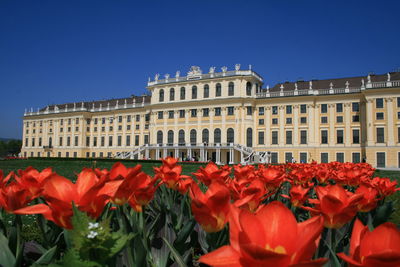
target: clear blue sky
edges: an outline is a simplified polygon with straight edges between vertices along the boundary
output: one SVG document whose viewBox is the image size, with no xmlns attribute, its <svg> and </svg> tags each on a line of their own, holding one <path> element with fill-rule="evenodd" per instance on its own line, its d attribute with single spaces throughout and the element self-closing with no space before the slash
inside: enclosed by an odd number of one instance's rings
<svg viewBox="0 0 400 267">
<path fill-rule="evenodd" d="M 0 137 L 20 138 L 22 134 L 22 116 L 25 108 L 35 108 L 57 103 L 86 101 L 127 96 L 146 92 L 145 88 L 148 77 L 158 73 L 162 75 L 166 73 L 174 74 L 177 69 L 185 74 L 191 65 L 198 65 L 205 71 L 211 66 L 221 67 L 225 65 L 231 70 L 235 63 L 241 63 L 243 67 L 252 64 L 254 69 L 264 77 L 265 83 L 271 85 L 284 80 L 333 78 L 367 74 L 368 72 L 383 73 L 400 68 L 400 1 L 220 1 L 216 0 L 188 1 L 105 1 L 95 0 L 67 1 L 41 0 L 36 1 L 0 0 Z"/>
</svg>

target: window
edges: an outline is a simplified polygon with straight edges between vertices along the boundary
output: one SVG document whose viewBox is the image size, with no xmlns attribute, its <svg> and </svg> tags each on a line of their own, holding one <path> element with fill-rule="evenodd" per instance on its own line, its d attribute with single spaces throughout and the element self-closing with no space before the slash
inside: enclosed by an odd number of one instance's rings
<svg viewBox="0 0 400 267">
<path fill-rule="evenodd" d="M 135 146 L 139 146 L 139 135 L 135 135 Z"/>
<path fill-rule="evenodd" d="M 124 145 L 129 146 L 130 146 L 130 142 L 131 144 L 130 140 L 131 141 L 130 135 L 126 135 L 126 144 Z"/>
<path fill-rule="evenodd" d="M 167 141 L 168 145 L 172 146 L 174 142 L 174 132 L 171 130 L 169 130 L 167 134 Z"/>
<path fill-rule="evenodd" d="M 343 152 L 339 152 L 337 153 L 336 154 L 336 161 L 342 163 L 344 163 L 344 154 Z"/>
<path fill-rule="evenodd" d="M 259 107 L 258 110 L 259 115 L 264 115 L 265 110 L 264 107 Z"/>
<path fill-rule="evenodd" d="M 117 136 L 117 146 L 122 146 L 122 136 Z"/>
<path fill-rule="evenodd" d="M 190 142 L 192 146 L 195 146 L 197 142 L 197 133 L 195 129 L 192 129 L 190 132 Z"/>
<path fill-rule="evenodd" d="M 276 152 L 271 152 L 271 163 L 278 163 L 278 153 Z"/>
<path fill-rule="evenodd" d="M 209 108 L 203 108 L 203 117 L 208 117 L 209 115 Z"/>
<path fill-rule="evenodd" d="M 38 146 L 41 147 L 42 145 L 42 139 L 40 136 L 38 142 L 39 143 Z"/>
<path fill-rule="evenodd" d="M 140 115 L 139 114 L 135 116 L 136 118 L 135 117 L 136 122 L 140 122 Z"/>
<path fill-rule="evenodd" d="M 352 121 L 355 122 L 359 122 L 360 121 L 359 116 L 360 115 L 353 115 L 352 117 Z"/>
<path fill-rule="evenodd" d="M 94 120 L 94 124 L 96 124 L 97 126 L 98 122 L 98 118 L 95 118 Z M 61 124 L 62 126 L 62 123 Z"/>
<path fill-rule="evenodd" d="M 79 131 L 79 127 L 75 127 L 75 131 Z M 52 131 L 52 129 L 48 129 L 50 130 L 51 133 Z"/>
<path fill-rule="evenodd" d="M 109 136 L 109 144 L 108 144 L 110 147 L 113 146 L 113 136 Z"/>
<path fill-rule="evenodd" d="M 253 139 L 253 132 L 252 128 L 247 128 L 246 133 L 246 146 L 248 147 L 252 147 L 253 145 L 252 141 Z"/>
<path fill-rule="evenodd" d="M 71 146 L 71 138 L 69 135 L 67 138 L 67 145 L 68 147 Z"/>
<path fill-rule="evenodd" d="M 63 119 L 60 120 L 60 125 L 63 125 Z M 95 119 L 95 123 L 97 124 L 97 119 Z"/>
<path fill-rule="evenodd" d="M 90 136 L 87 136 L 86 139 L 86 146 L 89 147 L 90 145 Z"/>
<path fill-rule="evenodd" d="M 234 107 L 228 107 L 227 110 L 227 115 L 234 115 Z"/>
<path fill-rule="evenodd" d="M 336 112 L 339 113 L 343 112 L 343 104 L 341 103 L 337 103 L 336 106 Z"/>
<path fill-rule="evenodd" d="M 383 98 L 377 98 L 376 101 L 376 108 L 383 108 L 384 106 L 383 102 Z"/>
<path fill-rule="evenodd" d="M 148 122 L 150 121 L 150 114 L 146 114 L 145 117 L 145 121 Z"/>
<path fill-rule="evenodd" d="M 301 104 L 300 107 L 300 113 L 305 114 L 303 113 L 307 113 L 307 105 L 305 104 Z"/>
<path fill-rule="evenodd" d="M 328 108 L 327 104 L 321 104 L 321 113 L 327 113 Z"/>
<path fill-rule="evenodd" d="M 103 117 L 102 120 L 102 124 L 105 124 L 106 122 L 106 118 Z"/>
<path fill-rule="evenodd" d="M 343 144 L 344 140 L 343 134 L 344 136 L 344 131 L 342 130 L 337 130 L 336 133 L 337 140 L 337 144 Z"/>
<path fill-rule="evenodd" d="M 66 152 L 66 156 L 68 159 L 69 155 L 69 152 Z"/>
<path fill-rule="evenodd" d="M 157 134 L 157 144 L 161 145 L 163 142 L 163 132 L 162 131 L 158 131 Z"/>
<path fill-rule="evenodd" d="M 272 131 L 271 135 L 272 137 L 271 144 L 278 144 L 278 131 Z"/>
<path fill-rule="evenodd" d="M 179 117 L 181 118 L 185 118 L 185 110 L 179 110 Z"/>
<path fill-rule="evenodd" d="M 343 116 L 337 116 L 336 118 L 336 122 L 339 123 L 343 123 Z"/>
<path fill-rule="evenodd" d="M 272 120 L 272 124 L 275 125 L 279 124 L 278 123 L 278 119 L 277 118 L 273 118 Z"/>
<path fill-rule="evenodd" d="M 122 123 L 122 116 L 118 116 L 118 122 L 121 123 Z"/>
<path fill-rule="evenodd" d="M 214 144 L 221 143 L 221 130 L 218 128 L 217 127 L 214 131 Z"/>
<path fill-rule="evenodd" d="M 352 130 L 353 138 L 353 144 L 359 144 L 360 142 L 360 133 L 359 129 L 354 129 Z"/>
<path fill-rule="evenodd" d="M 144 135 L 144 142 L 145 146 L 147 144 L 149 144 L 149 135 Z"/>
<path fill-rule="evenodd" d="M 308 159 L 307 161 L 307 152 L 300 152 L 300 163 L 307 163 Z"/>
<path fill-rule="evenodd" d="M 215 90 L 215 96 L 217 97 L 221 96 L 221 84 L 219 83 L 217 83 L 215 88 L 216 92 Z"/>
<path fill-rule="evenodd" d="M 397 112 L 397 119 L 399 119 L 400 121 L 400 112 Z"/>
<path fill-rule="evenodd" d="M 247 111 L 247 115 L 252 115 L 252 107 L 250 106 L 248 106 L 246 107 Z"/>
<path fill-rule="evenodd" d="M 234 143 L 234 129 L 230 128 L 228 128 L 227 133 L 227 143 Z"/>
<path fill-rule="evenodd" d="M 326 130 L 321 130 L 321 144 L 328 144 L 328 131 Z"/>
<path fill-rule="evenodd" d="M 328 153 L 324 152 L 325 153 L 321 153 L 321 163 L 328 163 L 328 155 L 329 157 Z"/>
<path fill-rule="evenodd" d="M 104 147 L 105 145 L 105 136 L 101 136 L 100 143 L 101 147 Z"/>
<path fill-rule="evenodd" d="M 181 87 L 180 90 L 180 100 L 184 100 L 185 98 L 185 87 Z"/>
<path fill-rule="evenodd" d="M 324 117 L 321 117 L 321 123 L 327 123 L 328 121 L 326 116 L 322 116 Z"/>
<path fill-rule="evenodd" d="M 192 99 L 197 99 L 197 86 L 192 86 Z"/>
<path fill-rule="evenodd" d="M 202 132 L 202 141 L 206 146 L 209 142 L 209 130 L 207 129 L 203 129 Z"/>
<path fill-rule="evenodd" d="M 307 131 L 305 130 L 301 130 L 300 133 L 300 138 L 301 136 L 300 140 L 300 144 L 307 144 Z"/>
<path fill-rule="evenodd" d="M 174 117 L 174 111 L 168 111 L 168 117 L 169 119 L 173 119 Z"/>
<path fill-rule="evenodd" d="M 286 105 L 286 114 L 292 114 L 292 105 Z"/>
<path fill-rule="evenodd" d="M 377 167 L 380 168 L 384 168 L 386 166 L 385 153 L 386 152 L 378 152 L 376 153 L 377 161 Z"/>
<path fill-rule="evenodd" d="M 264 125 L 265 123 L 264 124 L 264 119 L 259 119 L 259 125 Z"/>
<path fill-rule="evenodd" d="M 292 118 L 286 118 L 286 124 L 292 124 Z"/>
<path fill-rule="evenodd" d="M 219 107 L 215 108 L 215 116 L 221 116 L 221 109 L 222 108 Z"/>
<path fill-rule="evenodd" d="M 185 145 L 185 134 L 184 130 L 179 130 L 178 135 L 178 141 L 179 145 Z"/>
<path fill-rule="evenodd" d="M 159 102 L 163 102 L 164 100 L 164 91 L 162 88 L 159 92 Z"/>
<path fill-rule="evenodd" d="M 286 131 L 286 144 L 292 144 L 292 131 Z"/>
<path fill-rule="evenodd" d="M 396 142 L 400 143 L 400 126 L 398 129 L 398 141 Z"/>
<path fill-rule="evenodd" d="M 126 119 L 127 117 L 127 122 L 131 122 L 131 115 L 127 115 L 127 116 Z"/>
<path fill-rule="evenodd" d="M 63 132 L 63 128 L 60 128 L 60 132 Z M 96 128 L 95 126 L 94 128 Z"/>
<path fill-rule="evenodd" d="M 119 125 L 118 127 L 118 131 L 121 131 L 122 129 L 122 125 Z"/>
<path fill-rule="evenodd" d="M 359 103 L 357 102 L 352 102 L 352 112 L 359 112 Z"/>
<path fill-rule="evenodd" d="M 197 117 L 197 109 L 191 109 L 191 117 Z"/>
<path fill-rule="evenodd" d="M 353 152 L 352 155 L 352 162 L 355 163 L 360 163 L 361 161 L 361 156 L 359 152 Z"/>
<path fill-rule="evenodd" d="M 272 106 L 272 113 L 273 115 L 277 115 L 278 113 L 278 106 Z"/>
<path fill-rule="evenodd" d="M 264 131 L 260 131 L 259 133 L 258 131 L 258 144 L 260 145 L 264 145 L 265 134 Z"/>
<path fill-rule="evenodd" d="M 234 84 L 233 82 L 229 82 L 228 89 L 228 96 L 234 96 Z"/>
<path fill-rule="evenodd" d="M 384 132 L 384 128 L 376 128 L 377 142 L 378 143 L 384 143 L 385 141 Z"/>
<path fill-rule="evenodd" d="M 382 112 L 377 112 L 376 115 L 376 120 L 383 120 L 384 118 L 384 113 Z"/>
<path fill-rule="evenodd" d="M 135 127 L 136 130 L 139 130 L 140 126 L 139 124 L 136 124 Z"/>
<path fill-rule="evenodd" d="M 246 94 L 247 96 L 251 96 L 252 94 L 252 84 L 249 82 L 247 82 L 246 85 Z"/>
<path fill-rule="evenodd" d="M 293 154 L 290 152 L 285 152 L 285 162 L 287 163 L 292 162 Z"/>
<path fill-rule="evenodd" d="M 113 131 L 113 126 L 110 126 L 109 129 L 109 131 Z"/>
<path fill-rule="evenodd" d="M 209 86 L 207 83 L 205 86 L 204 84 L 203 91 L 203 98 L 209 98 Z"/>
<path fill-rule="evenodd" d="M 63 144 L 63 138 L 61 137 L 59 137 L 59 146 L 62 146 Z"/>
<path fill-rule="evenodd" d="M 163 119 L 163 111 L 158 111 L 158 119 Z"/>
<path fill-rule="evenodd" d="M 175 99 L 175 92 L 174 88 L 170 88 L 170 92 L 169 92 L 170 94 L 169 99 L 170 97 L 170 101 L 174 101 Z"/>
<path fill-rule="evenodd" d="M 300 120 L 301 125 L 302 124 L 306 124 L 307 122 L 307 117 L 301 117 Z"/>
</svg>

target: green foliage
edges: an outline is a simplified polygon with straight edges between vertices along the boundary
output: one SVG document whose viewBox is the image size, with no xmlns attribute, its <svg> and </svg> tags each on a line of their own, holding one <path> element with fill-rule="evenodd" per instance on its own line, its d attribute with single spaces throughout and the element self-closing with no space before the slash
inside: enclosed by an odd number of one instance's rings
<svg viewBox="0 0 400 267">
<path fill-rule="evenodd" d="M 22 144 L 21 140 L 17 140 L 13 139 L 11 140 L 0 140 L 0 158 L 3 157 L 9 156 L 16 155 L 20 152 L 22 145 Z"/>
</svg>

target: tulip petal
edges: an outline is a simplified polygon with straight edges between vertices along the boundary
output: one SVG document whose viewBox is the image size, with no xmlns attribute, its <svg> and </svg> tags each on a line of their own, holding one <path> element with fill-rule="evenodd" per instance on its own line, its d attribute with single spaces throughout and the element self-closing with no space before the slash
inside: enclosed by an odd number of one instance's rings
<svg viewBox="0 0 400 267">
<path fill-rule="evenodd" d="M 224 246 L 216 250 L 204 255 L 200 257 L 199 262 L 210 265 L 210 266 L 223 267 L 239 267 L 243 266 L 239 263 L 240 254 L 230 246 Z"/>
</svg>

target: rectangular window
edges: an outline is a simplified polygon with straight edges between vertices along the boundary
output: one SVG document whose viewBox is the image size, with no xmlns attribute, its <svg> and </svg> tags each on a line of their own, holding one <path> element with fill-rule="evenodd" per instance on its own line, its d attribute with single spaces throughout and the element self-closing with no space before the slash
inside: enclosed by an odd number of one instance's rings
<svg viewBox="0 0 400 267">
<path fill-rule="evenodd" d="M 329 154 L 325 152 L 323 153 L 321 153 L 321 163 L 328 163 L 329 158 Z"/>
<path fill-rule="evenodd" d="M 323 124 L 328 122 L 327 118 L 328 117 L 325 116 L 321 117 L 321 123 L 323 123 Z"/>
<path fill-rule="evenodd" d="M 306 124 L 307 122 L 307 117 L 301 117 L 300 120 L 301 125 L 302 124 Z"/>
<path fill-rule="evenodd" d="M 215 108 L 215 116 L 221 116 L 221 109 L 222 108 L 219 107 Z"/>
<path fill-rule="evenodd" d="M 286 144 L 292 144 L 292 131 L 286 131 Z"/>
<path fill-rule="evenodd" d="M 131 115 L 127 115 L 127 122 L 131 122 Z"/>
<path fill-rule="evenodd" d="M 321 113 L 327 113 L 328 108 L 327 104 L 321 104 Z"/>
<path fill-rule="evenodd" d="M 278 153 L 276 152 L 271 152 L 271 163 L 278 163 Z"/>
<path fill-rule="evenodd" d="M 139 124 L 136 124 L 135 127 L 136 130 L 139 130 L 140 126 Z"/>
<path fill-rule="evenodd" d="M 376 139 L 377 141 L 375 142 L 379 143 L 383 143 L 385 142 L 384 129 L 385 128 L 376 128 L 376 135 L 377 135 Z"/>
<path fill-rule="evenodd" d="M 101 147 L 104 147 L 105 145 L 105 136 L 101 136 L 101 140 L 100 138 L 101 143 Z"/>
<path fill-rule="evenodd" d="M 93 137 L 93 147 L 97 147 L 97 137 Z"/>
<path fill-rule="evenodd" d="M 25 146 L 28 147 L 29 146 L 28 142 L 28 138 L 25 138 Z"/>
<path fill-rule="evenodd" d="M 377 161 L 377 168 L 385 168 L 386 166 L 385 152 L 378 152 L 376 153 Z"/>
<path fill-rule="evenodd" d="M 106 118 L 103 117 L 102 120 L 102 124 L 105 124 L 106 122 Z"/>
<path fill-rule="evenodd" d="M 292 105 L 286 105 L 286 114 L 292 114 Z"/>
<path fill-rule="evenodd" d="M 278 131 L 272 131 L 271 135 L 272 137 L 271 143 L 274 144 L 278 144 Z"/>
<path fill-rule="evenodd" d="M 359 144 L 360 142 L 360 133 L 359 129 L 354 129 L 352 130 L 353 136 L 353 144 Z"/>
<path fill-rule="evenodd" d="M 197 109 L 191 109 L 191 117 L 197 117 Z"/>
<path fill-rule="evenodd" d="M 61 137 L 59 137 L 59 146 L 63 146 L 63 138 Z"/>
<path fill-rule="evenodd" d="M 117 146 L 122 146 L 122 136 L 117 136 Z"/>
<path fill-rule="evenodd" d="M 292 118 L 286 118 L 286 124 L 292 124 Z"/>
<path fill-rule="evenodd" d="M 337 116 L 336 118 L 336 122 L 339 123 L 343 123 L 343 116 Z"/>
<path fill-rule="evenodd" d="M 121 131 L 122 129 L 122 125 L 119 125 L 118 127 L 118 131 Z"/>
<path fill-rule="evenodd" d="M 400 108 L 400 97 L 397 97 L 397 107 Z"/>
<path fill-rule="evenodd" d="M 277 115 L 278 113 L 278 106 L 272 106 L 272 113 L 273 115 Z"/>
<path fill-rule="evenodd" d="M 326 130 L 321 130 L 321 144 L 328 144 L 328 131 Z"/>
<path fill-rule="evenodd" d="M 96 153 L 94 152 L 92 152 L 92 157 L 95 158 L 96 157 Z"/>
<path fill-rule="evenodd" d="M 343 104 L 341 103 L 337 103 L 336 106 L 336 112 L 339 113 L 343 112 Z"/>
<path fill-rule="evenodd" d="M 300 133 L 300 138 L 301 136 L 300 140 L 300 144 L 307 144 L 307 131 L 305 130 L 301 130 Z"/>
<path fill-rule="evenodd" d="M 95 118 L 94 120 L 94 124 L 96 124 L 97 126 L 98 122 L 98 118 Z M 61 124 L 62 126 L 62 123 Z"/>
<path fill-rule="evenodd" d="M 353 152 L 352 155 L 352 162 L 355 163 L 360 163 L 361 161 L 361 156 L 359 152 Z"/>
<path fill-rule="evenodd" d="M 228 115 L 234 115 L 234 107 L 228 107 L 227 110 Z"/>
<path fill-rule="evenodd" d="M 359 103 L 357 102 L 352 102 L 352 112 L 359 112 Z"/>
<path fill-rule="evenodd" d="M 129 131 L 131 130 L 131 125 L 127 125 L 127 126 L 126 130 Z"/>
<path fill-rule="evenodd" d="M 272 120 L 272 124 L 275 125 L 279 124 L 278 123 L 278 119 L 277 118 L 273 118 Z"/>
<path fill-rule="evenodd" d="M 258 110 L 260 111 L 258 111 L 259 115 L 264 115 L 264 110 L 265 112 L 264 107 L 259 107 L 259 109 Z"/>
<path fill-rule="evenodd" d="M 352 121 L 355 122 L 359 122 L 360 120 L 359 115 L 353 115 L 352 117 Z"/>
<path fill-rule="evenodd" d="M 68 159 L 69 155 L 69 152 L 66 152 L 66 156 Z"/>
<path fill-rule="evenodd" d="M 342 163 L 344 163 L 344 153 L 340 152 L 339 152 L 337 153 L 336 154 L 336 161 Z"/>
<path fill-rule="evenodd" d="M 397 119 L 399 119 L 400 121 L 400 112 L 397 112 Z"/>
<path fill-rule="evenodd" d="M 336 131 L 337 139 L 337 144 L 343 144 L 344 140 L 344 131 L 342 130 L 338 130 Z"/>
<path fill-rule="evenodd" d="M 122 123 L 122 116 L 118 116 L 118 122 L 121 123 Z"/>
<path fill-rule="evenodd" d="M 67 138 L 67 146 L 69 147 L 71 144 L 71 138 L 69 135 Z"/>
<path fill-rule="evenodd" d="M 290 152 L 285 152 L 285 162 L 288 163 L 293 161 L 293 154 Z"/>
<path fill-rule="evenodd" d="M 300 113 L 304 114 L 307 113 L 307 105 L 305 104 L 301 104 L 300 107 Z"/>
<path fill-rule="evenodd" d="M 179 117 L 181 118 L 185 118 L 185 110 L 179 110 Z"/>
<path fill-rule="evenodd" d="M 135 146 L 139 146 L 139 135 L 135 135 Z"/>
<path fill-rule="evenodd" d="M 112 147 L 113 145 L 113 136 L 109 136 L 109 142 L 108 146 Z"/>
<path fill-rule="evenodd" d="M 130 142 L 131 144 L 130 140 L 131 141 L 130 135 L 126 135 L 126 146 L 130 146 Z"/>
<path fill-rule="evenodd" d="M 260 131 L 259 133 L 258 131 L 258 144 L 260 145 L 264 145 L 264 131 Z"/>
<path fill-rule="evenodd" d="M 149 144 L 149 135 L 144 135 L 144 142 L 145 146 L 147 144 Z"/>
<path fill-rule="evenodd" d="M 383 102 L 383 98 L 377 98 L 376 101 L 376 108 L 383 108 L 384 106 Z"/>
<path fill-rule="evenodd" d="M 168 117 L 169 119 L 173 119 L 174 117 L 174 111 L 168 111 Z"/>
<path fill-rule="evenodd" d="M 103 152 L 100 152 L 99 154 L 99 158 L 100 156 L 102 159 L 103 155 Z"/>
<path fill-rule="evenodd" d="M 43 146 L 42 145 L 42 139 L 43 138 L 39 137 L 39 147 Z"/>
<path fill-rule="evenodd" d="M 396 142 L 400 143 L 400 126 L 398 129 L 398 141 Z"/>
<path fill-rule="evenodd" d="M 113 126 L 110 126 L 109 129 L 109 131 L 113 131 Z"/>
<path fill-rule="evenodd" d="M 203 117 L 208 117 L 209 115 L 209 108 L 203 108 Z"/>
<path fill-rule="evenodd" d="M 150 114 L 146 114 L 145 117 L 145 121 L 148 122 L 150 121 Z"/>
<path fill-rule="evenodd" d="M 158 111 L 158 119 L 163 119 L 163 111 Z"/>
<path fill-rule="evenodd" d="M 308 159 L 307 161 L 307 152 L 300 152 L 300 163 L 307 163 Z"/>
<path fill-rule="evenodd" d="M 264 119 L 259 119 L 259 125 L 264 125 Z"/>
<path fill-rule="evenodd" d="M 77 152 L 73 152 L 73 157 L 76 158 L 77 156 Z"/>
<path fill-rule="evenodd" d="M 376 120 L 383 120 L 384 118 L 384 113 L 382 112 L 377 112 L 376 115 Z"/>
<path fill-rule="evenodd" d="M 250 106 L 245 107 L 247 108 L 247 115 L 252 115 L 252 107 Z"/>
<path fill-rule="evenodd" d="M 89 147 L 90 145 L 90 136 L 87 136 L 86 139 L 86 146 Z"/>
</svg>

